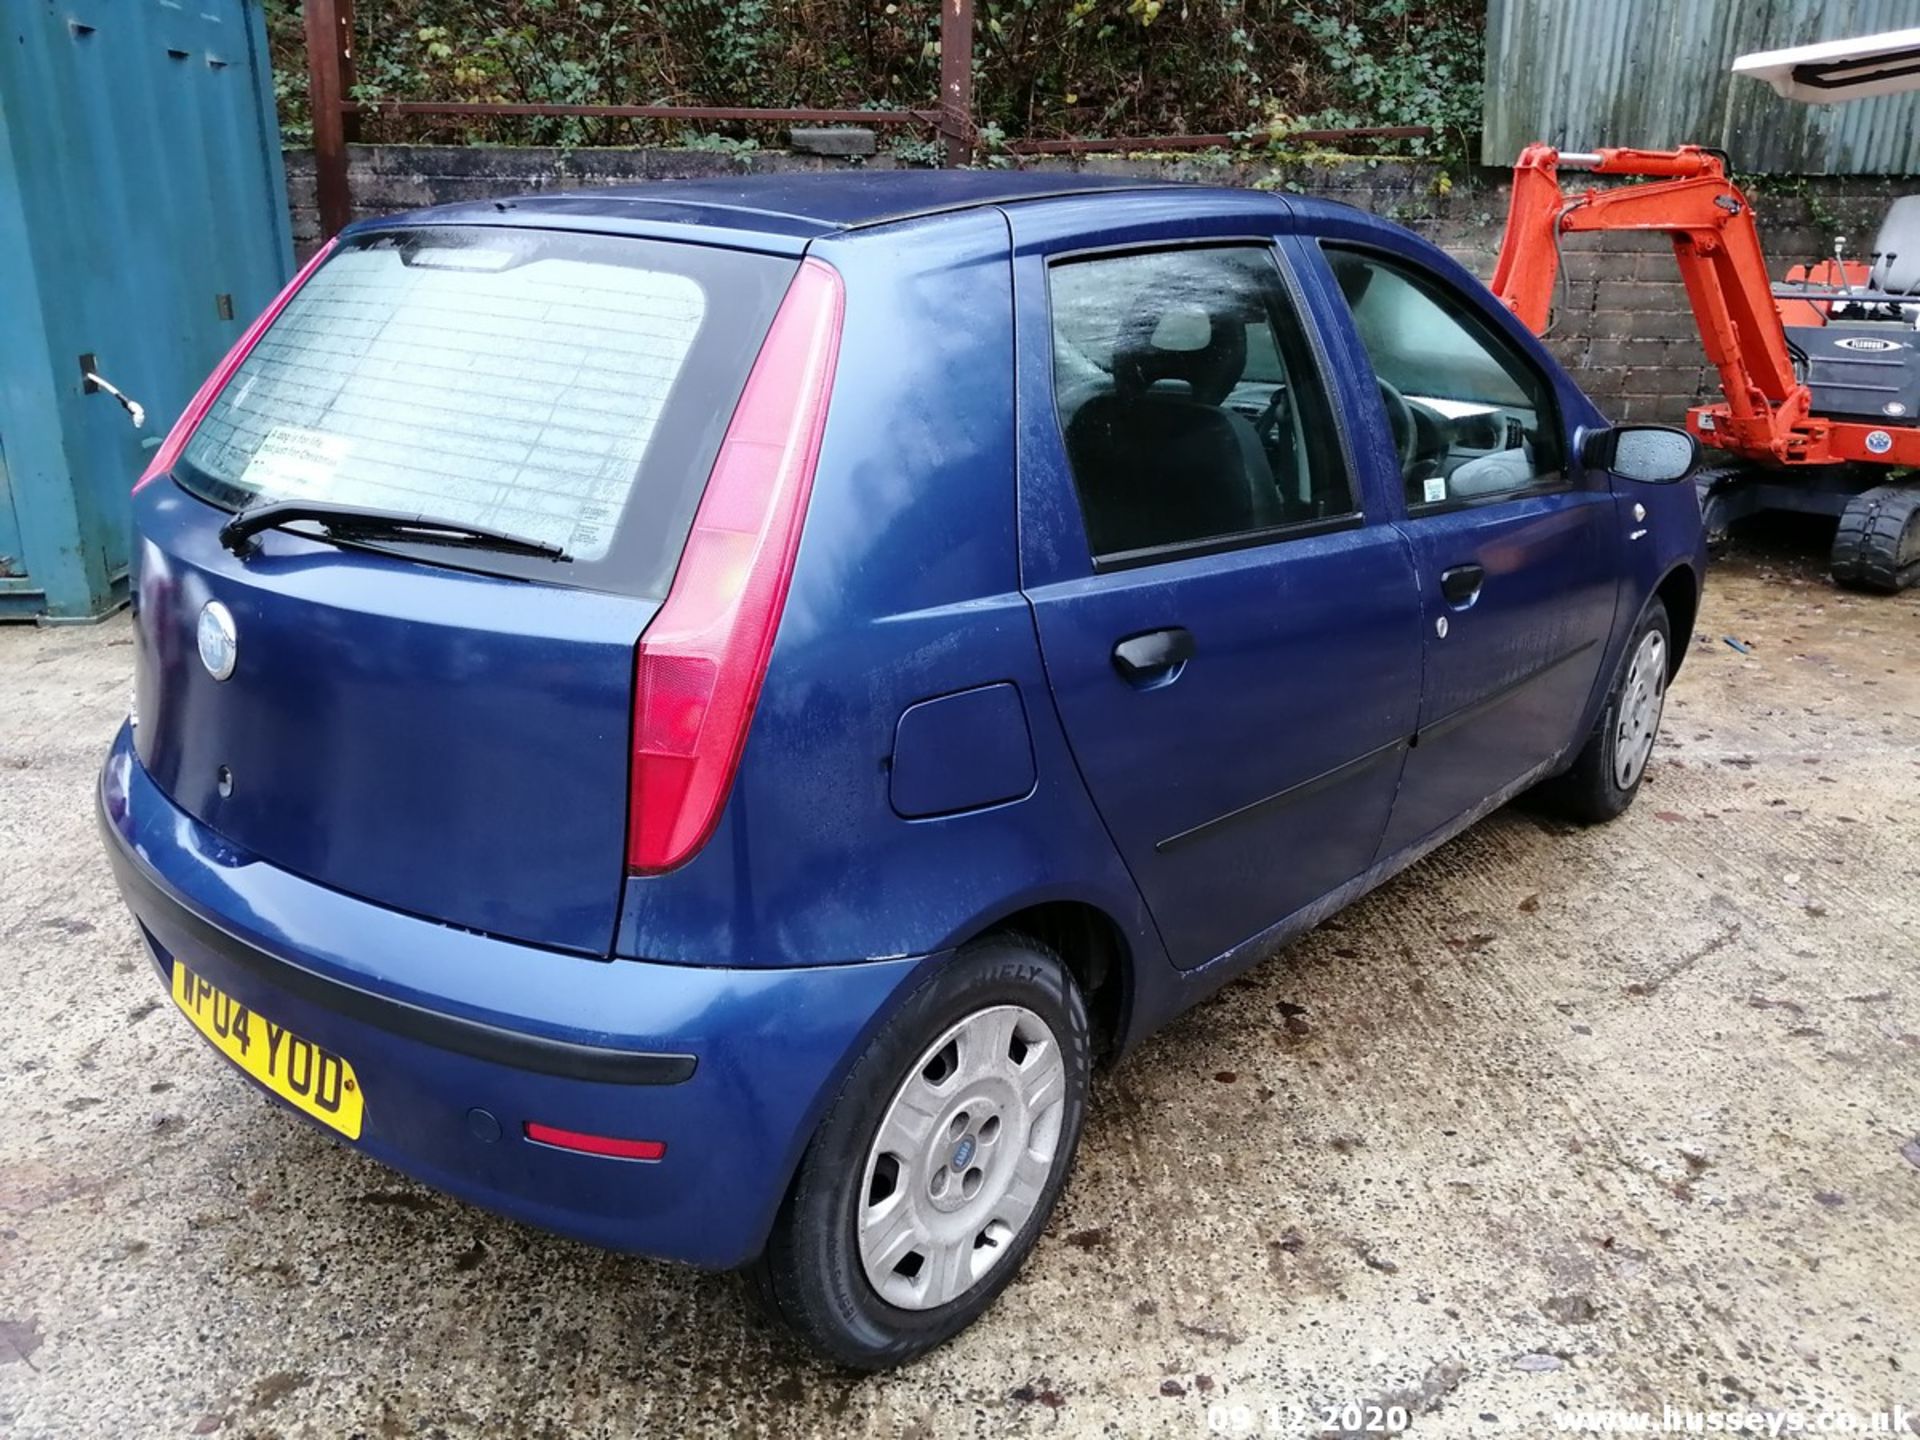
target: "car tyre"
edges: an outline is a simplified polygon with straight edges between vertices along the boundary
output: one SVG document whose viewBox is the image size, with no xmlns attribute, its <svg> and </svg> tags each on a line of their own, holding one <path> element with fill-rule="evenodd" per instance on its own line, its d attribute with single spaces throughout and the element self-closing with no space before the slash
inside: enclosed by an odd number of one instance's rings
<svg viewBox="0 0 1920 1440">
<path fill-rule="evenodd" d="M 762 1257 L 749 1269 L 749 1285 L 762 1307 L 821 1355 L 852 1369 L 872 1371 L 894 1367 L 943 1343 L 978 1318 L 1010 1282 L 1045 1226 L 1070 1171 L 1085 1115 L 1092 1052 L 1085 1003 L 1064 963 L 1052 949 L 1023 935 L 999 934 L 973 942 L 933 970 L 867 1046 L 841 1086 L 808 1147 Z"/>
<path fill-rule="evenodd" d="M 1542 786 L 1542 798 L 1567 817 L 1584 824 L 1602 823 L 1618 816 L 1631 805 L 1641 785 L 1663 713 L 1666 688 L 1676 665 L 1671 630 L 1665 606 L 1656 597 L 1648 603 L 1623 655 L 1619 672 L 1595 725 L 1570 769 Z"/>
</svg>

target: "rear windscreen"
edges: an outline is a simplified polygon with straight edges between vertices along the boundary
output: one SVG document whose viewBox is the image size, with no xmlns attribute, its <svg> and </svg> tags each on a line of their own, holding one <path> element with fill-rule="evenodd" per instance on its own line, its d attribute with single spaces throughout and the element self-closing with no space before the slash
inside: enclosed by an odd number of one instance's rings
<svg viewBox="0 0 1920 1440">
<path fill-rule="evenodd" d="M 420 559 L 655 596 L 664 594 L 727 421 L 796 262 L 778 257 L 639 239 L 482 227 L 388 231 L 348 243 L 303 285 L 224 388 L 183 453 L 174 477 L 201 497 L 231 510 L 268 500 L 310 499 L 482 526 L 560 546 L 571 563 L 404 546 Z"/>
</svg>

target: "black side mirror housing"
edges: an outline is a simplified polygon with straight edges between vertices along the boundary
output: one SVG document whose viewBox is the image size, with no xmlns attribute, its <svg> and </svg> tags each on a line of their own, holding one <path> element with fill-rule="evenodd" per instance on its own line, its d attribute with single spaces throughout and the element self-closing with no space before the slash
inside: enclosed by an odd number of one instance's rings
<svg viewBox="0 0 1920 1440">
<path fill-rule="evenodd" d="M 1677 483 L 1688 478 L 1698 466 L 1700 455 L 1698 443 L 1690 433 L 1673 427 L 1653 425 L 1626 425 L 1600 428 L 1583 428 L 1578 437 L 1578 451 L 1582 465 L 1589 470 L 1602 470 L 1642 483 Z"/>
</svg>

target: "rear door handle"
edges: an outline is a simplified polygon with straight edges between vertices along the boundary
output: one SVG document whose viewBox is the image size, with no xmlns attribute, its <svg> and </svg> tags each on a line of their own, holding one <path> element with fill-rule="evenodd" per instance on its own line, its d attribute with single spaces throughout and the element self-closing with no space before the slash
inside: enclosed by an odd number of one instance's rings
<svg viewBox="0 0 1920 1440">
<path fill-rule="evenodd" d="M 1172 677 L 1195 653 L 1195 643 L 1191 632 L 1184 627 L 1174 626 L 1129 637 L 1118 642 L 1112 652 L 1113 664 L 1122 677 L 1132 684 L 1141 685 Z"/>
<path fill-rule="evenodd" d="M 1443 597 L 1449 605 L 1457 609 L 1465 609 L 1476 600 L 1485 578 L 1485 568 L 1476 562 L 1451 567 L 1441 573 L 1440 586 Z"/>
</svg>

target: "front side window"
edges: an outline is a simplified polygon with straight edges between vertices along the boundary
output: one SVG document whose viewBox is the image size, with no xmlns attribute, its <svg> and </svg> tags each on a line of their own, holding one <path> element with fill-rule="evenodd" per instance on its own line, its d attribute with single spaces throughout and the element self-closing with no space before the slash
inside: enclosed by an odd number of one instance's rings
<svg viewBox="0 0 1920 1440">
<path fill-rule="evenodd" d="M 1174 548 L 1284 532 L 1284 527 L 1349 515 L 1356 509 L 1311 353 L 1270 253 L 1262 246 L 1225 246 L 1088 258 L 1057 263 L 1050 272 L 1055 399 L 1068 458 L 1093 554 L 1100 560 L 1142 558 Z"/>
<path fill-rule="evenodd" d="M 1488 325 L 1469 301 L 1435 278 L 1374 253 L 1329 246 L 1325 251 L 1371 363 L 1398 456 L 1409 509 L 1415 512 L 1557 486 L 1562 481 L 1564 461 L 1559 423 L 1548 380 L 1531 361 Z"/>
</svg>

